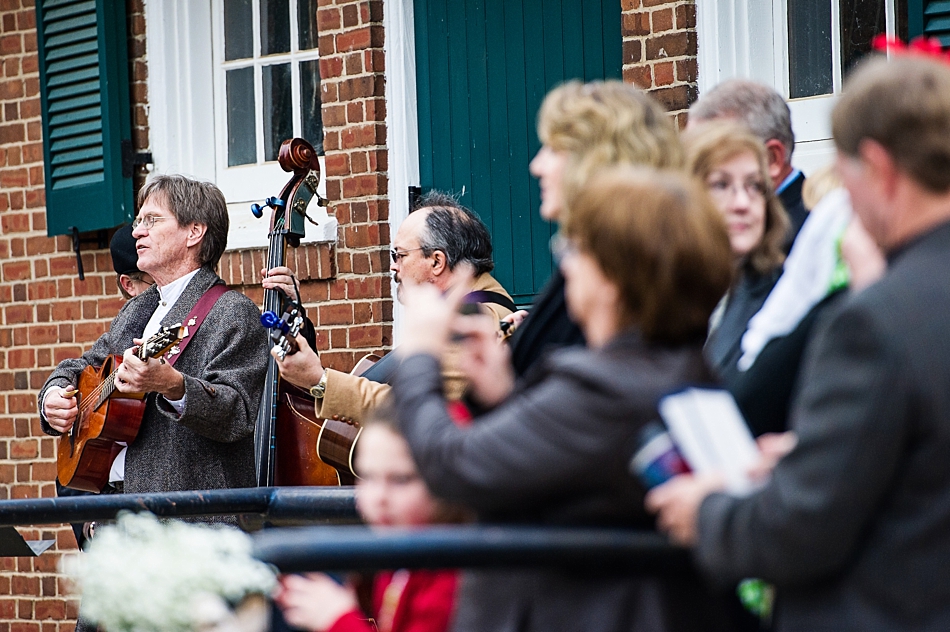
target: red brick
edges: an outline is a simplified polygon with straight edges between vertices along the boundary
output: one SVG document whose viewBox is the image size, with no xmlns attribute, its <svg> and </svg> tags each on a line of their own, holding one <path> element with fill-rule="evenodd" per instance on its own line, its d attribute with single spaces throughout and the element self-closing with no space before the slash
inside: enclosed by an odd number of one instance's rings
<svg viewBox="0 0 950 632">
<path fill-rule="evenodd" d="M 0 227 L 4 234 L 27 232 L 31 231 L 30 220 L 30 215 L 27 213 L 4 213 L 0 219 Z M 23 207 L 23 197 L 21 192 L 13 192 L 10 194 L 11 208 L 17 209 Z M 11 253 L 16 257 L 24 253 L 15 252 Z"/>
<path fill-rule="evenodd" d="M 358 7 L 352 3 L 348 5 L 344 5 L 342 9 L 342 19 L 344 28 L 351 28 L 359 25 L 360 21 L 360 17 Z"/>
<path fill-rule="evenodd" d="M 342 25 L 342 15 L 340 9 L 333 7 L 321 8 L 317 10 L 317 16 L 318 32 L 326 32 L 340 29 Z"/>
<path fill-rule="evenodd" d="M 343 60 L 339 57 L 331 57 L 327 58 L 321 57 L 320 62 L 321 79 L 325 80 L 339 77 L 343 75 Z M 324 112 L 324 118 L 327 116 Z M 325 99 L 323 102 L 326 103 Z"/>
<path fill-rule="evenodd" d="M 649 89 L 652 85 L 652 77 L 651 68 L 646 65 L 641 66 L 629 67 L 623 70 L 623 80 L 636 86 L 642 89 Z"/>
<path fill-rule="evenodd" d="M 654 82 L 655 86 L 664 86 L 672 84 L 674 81 L 674 64 L 671 62 L 661 62 L 663 63 L 658 63 L 653 66 Z"/>
<path fill-rule="evenodd" d="M 318 324 L 322 326 L 348 324 L 353 324 L 353 308 L 351 304 L 347 303 L 334 303 L 336 304 L 321 305 L 318 312 L 319 316 Z"/>
<path fill-rule="evenodd" d="M 358 348 L 377 347 L 383 344 L 382 326 L 378 325 L 369 325 L 365 326 L 357 326 L 349 328 L 349 345 L 353 348 Z"/>
<path fill-rule="evenodd" d="M 15 261 L 13 262 L 2 264 L 2 273 L 4 281 L 9 281 L 29 279 L 31 276 L 31 269 L 32 267 L 30 261 Z"/>
<path fill-rule="evenodd" d="M 651 13 L 652 32 L 655 33 L 672 30 L 674 26 L 674 15 L 672 9 L 658 9 Z"/>
<path fill-rule="evenodd" d="M 38 457 L 39 453 L 37 440 L 33 439 L 21 439 L 10 441 L 10 458 L 15 459 L 34 459 Z"/>
<path fill-rule="evenodd" d="M 39 579 L 36 577 L 28 577 L 20 575 L 12 576 L 11 587 L 12 593 L 16 595 L 23 595 L 40 596 L 40 588 Z"/>
<path fill-rule="evenodd" d="M 694 32 L 675 32 L 650 38 L 646 42 L 646 56 L 648 60 L 652 60 L 670 57 L 689 56 L 697 55 L 696 37 Z"/>
<path fill-rule="evenodd" d="M 625 37 L 633 37 L 651 35 L 650 18 L 650 14 L 646 12 L 631 13 L 623 14 L 622 19 L 622 35 Z"/>
<path fill-rule="evenodd" d="M 693 4 L 681 4 L 675 8 L 676 24 L 676 28 L 679 30 L 692 29 L 696 28 L 696 6 Z"/>
<path fill-rule="evenodd" d="M 5 321 L 7 324 L 26 323 L 33 322 L 34 316 L 33 305 L 12 305 L 4 308 Z"/>
<path fill-rule="evenodd" d="M 66 605 L 64 600 L 58 600 L 45 599 L 36 602 L 34 614 L 34 618 L 39 620 L 48 619 L 52 619 L 59 620 L 65 618 L 66 610 Z"/>
<path fill-rule="evenodd" d="M 376 277 L 353 278 L 346 281 L 346 297 L 351 300 L 358 299 L 373 299 L 382 297 L 382 282 L 385 277 L 376 276 Z M 387 285 L 389 285 L 387 277 Z"/>
</svg>

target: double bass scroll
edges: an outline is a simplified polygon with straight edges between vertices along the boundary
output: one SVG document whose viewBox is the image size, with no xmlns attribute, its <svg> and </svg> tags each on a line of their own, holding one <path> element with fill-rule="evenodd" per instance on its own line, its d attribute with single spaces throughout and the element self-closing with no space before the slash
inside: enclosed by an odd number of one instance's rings
<svg viewBox="0 0 950 632">
<path fill-rule="evenodd" d="M 267 198 L 265 205 L 272 208 L 266 269 L 284 265 L 287 244 L 296 248 L 305 234 L 305 221 L 309 219 L 307 209 L 316 197 L 317 204 L 323 203 L 317 192 L 321 173 L 317 153 L 311 144 L 303 139 L 296 138 L 283 141 L 279 151 L 278 162 L 283 170 L 293 174 L 278 196 Z M 277 452 L 278 417 L 282 390 L 291 386 L 281 382 L 275 360 L 269 359 L 265 387 L 255 428 L 255 460 L 258 486 L 270 486 L 275 484 Z M 277 290 L 265 289 L 263 310 L 280 313 L 282 298 Z M 319 463 L 322 476 L 317 481 L 308 484 L 338 485 L 339 479 L 336 470 L 327 464 Z M 250 208 L 256 217 L 263 217 L 263 206 L 256 204 Z"/>
</svg>

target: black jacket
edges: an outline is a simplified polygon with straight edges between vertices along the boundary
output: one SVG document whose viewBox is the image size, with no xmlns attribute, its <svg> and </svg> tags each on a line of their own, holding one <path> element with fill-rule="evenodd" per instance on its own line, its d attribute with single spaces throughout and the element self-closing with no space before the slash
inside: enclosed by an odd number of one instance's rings
<svg viewBox="0 0 950 632">
<path fill-rule="evenodd" d="M 840 631 L 889 630 L 950 630 L 950 422 L 950 339 L 946 315 L 950 310 L 950 222 L 915 240 L 890 260 L 888 272 L 878 283 L 845 299 L 840 307 L 826 313 L 806 356 L 800 391 L 792 408 L 791 428 L 798 434 L 798 446 L 777 465 L 765 489 L 742 499 L 720 494 L 709 496 L 700 507 L 698 559 L 710 572 L 726 582 L 756 576 L 779 584 L 778 630 Z"/>
<path fill-rule="evenodd" d="M 536 299 L 527 318 L 511 337 L 510 342 L 512 364 L 518 377 L 524 376 L 530 368 L 544 353 L 561 347 L 583 345 L 585 341 L 581 331 L 568 315 L 564 291 L 565 280 L 558 267 L 554 272 L 540 295 Z"/>
</svg>

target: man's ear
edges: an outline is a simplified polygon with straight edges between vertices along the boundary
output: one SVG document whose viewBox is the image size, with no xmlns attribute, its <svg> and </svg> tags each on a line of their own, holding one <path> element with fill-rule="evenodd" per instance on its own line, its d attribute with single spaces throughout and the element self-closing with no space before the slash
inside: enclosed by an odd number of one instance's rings
<svg viewBox="0 0 950 632">
<path fill-rule="evenodd" d="M 870 177 L 870 181 L 879 184 L 881 192 L 888 197 L 894 194 L 897 184 L 898 167 L 893 158 L 881 144 L 871 139 L 864 139 L 859 143 L 858 153 Z"/>
<path fill-rule="evenodd" d="M 788 151 L 785 145 L 780 141 L 776 139 L 770 139 L 765 143 L 768 165 L 767 165 L 770 178 L 774 181 L 780 176 L 784 170 L 788 159 Z"/>
<path fill-rule="evenodd" d="M 130 276 L 126 274 L 123 274 L 118 276 L 118 281 L 121 288 L 122 289 L 131 296 L 134 296 L 134 282 Z"/>
<path fill-rule="evenodd" d="M 189 227 L 188 235 L 186 241 L 188 247 L 197 246 L 202 240 L 207 231 L 207 225 L 196 222 L 192 222 Z"/>
<path fill-rule="evenodd" d="M 430 258 L 432 262 L 432 272 L 433 276 L 438 276 L 448 271 L 448 263 L 447 258 L 444 252 L 439 250 L 433 252 Z"/>
</svg>

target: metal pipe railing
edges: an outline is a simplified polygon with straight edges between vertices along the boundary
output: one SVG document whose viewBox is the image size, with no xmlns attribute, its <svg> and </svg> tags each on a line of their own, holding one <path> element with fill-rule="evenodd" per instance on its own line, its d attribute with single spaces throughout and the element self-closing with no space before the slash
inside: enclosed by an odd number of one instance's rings
<svg viewBox="0 0 950 632">
<path fill-rule="evenodd" d="M 352 487 L 263 487 L 251 488 L 155 493 L 76 496 L 53 498 L 6 500 L 0 501 L 0 527 L 9 526 L 111 520 L 121 511 L 148 511 L 160 517 L 206 517 L 228 515 L 252 515 L 274 522 L 289 521 L 353 521 L 358 519 Z"/>
<path fill-rule="evenodd" d="M 372 529 L 360 526 L 328 526 L 270 529 L 254 534 L 255 556 L 285 572 L 374 570 L 401 568 L 472 568 L 553 567 L 651 575 L 681 573 L 691 566 L 687 550 L 673 546 L 656 532 L 615 529 L 470 525 L 458 525 L 411 529 Z"/>
</svg>

